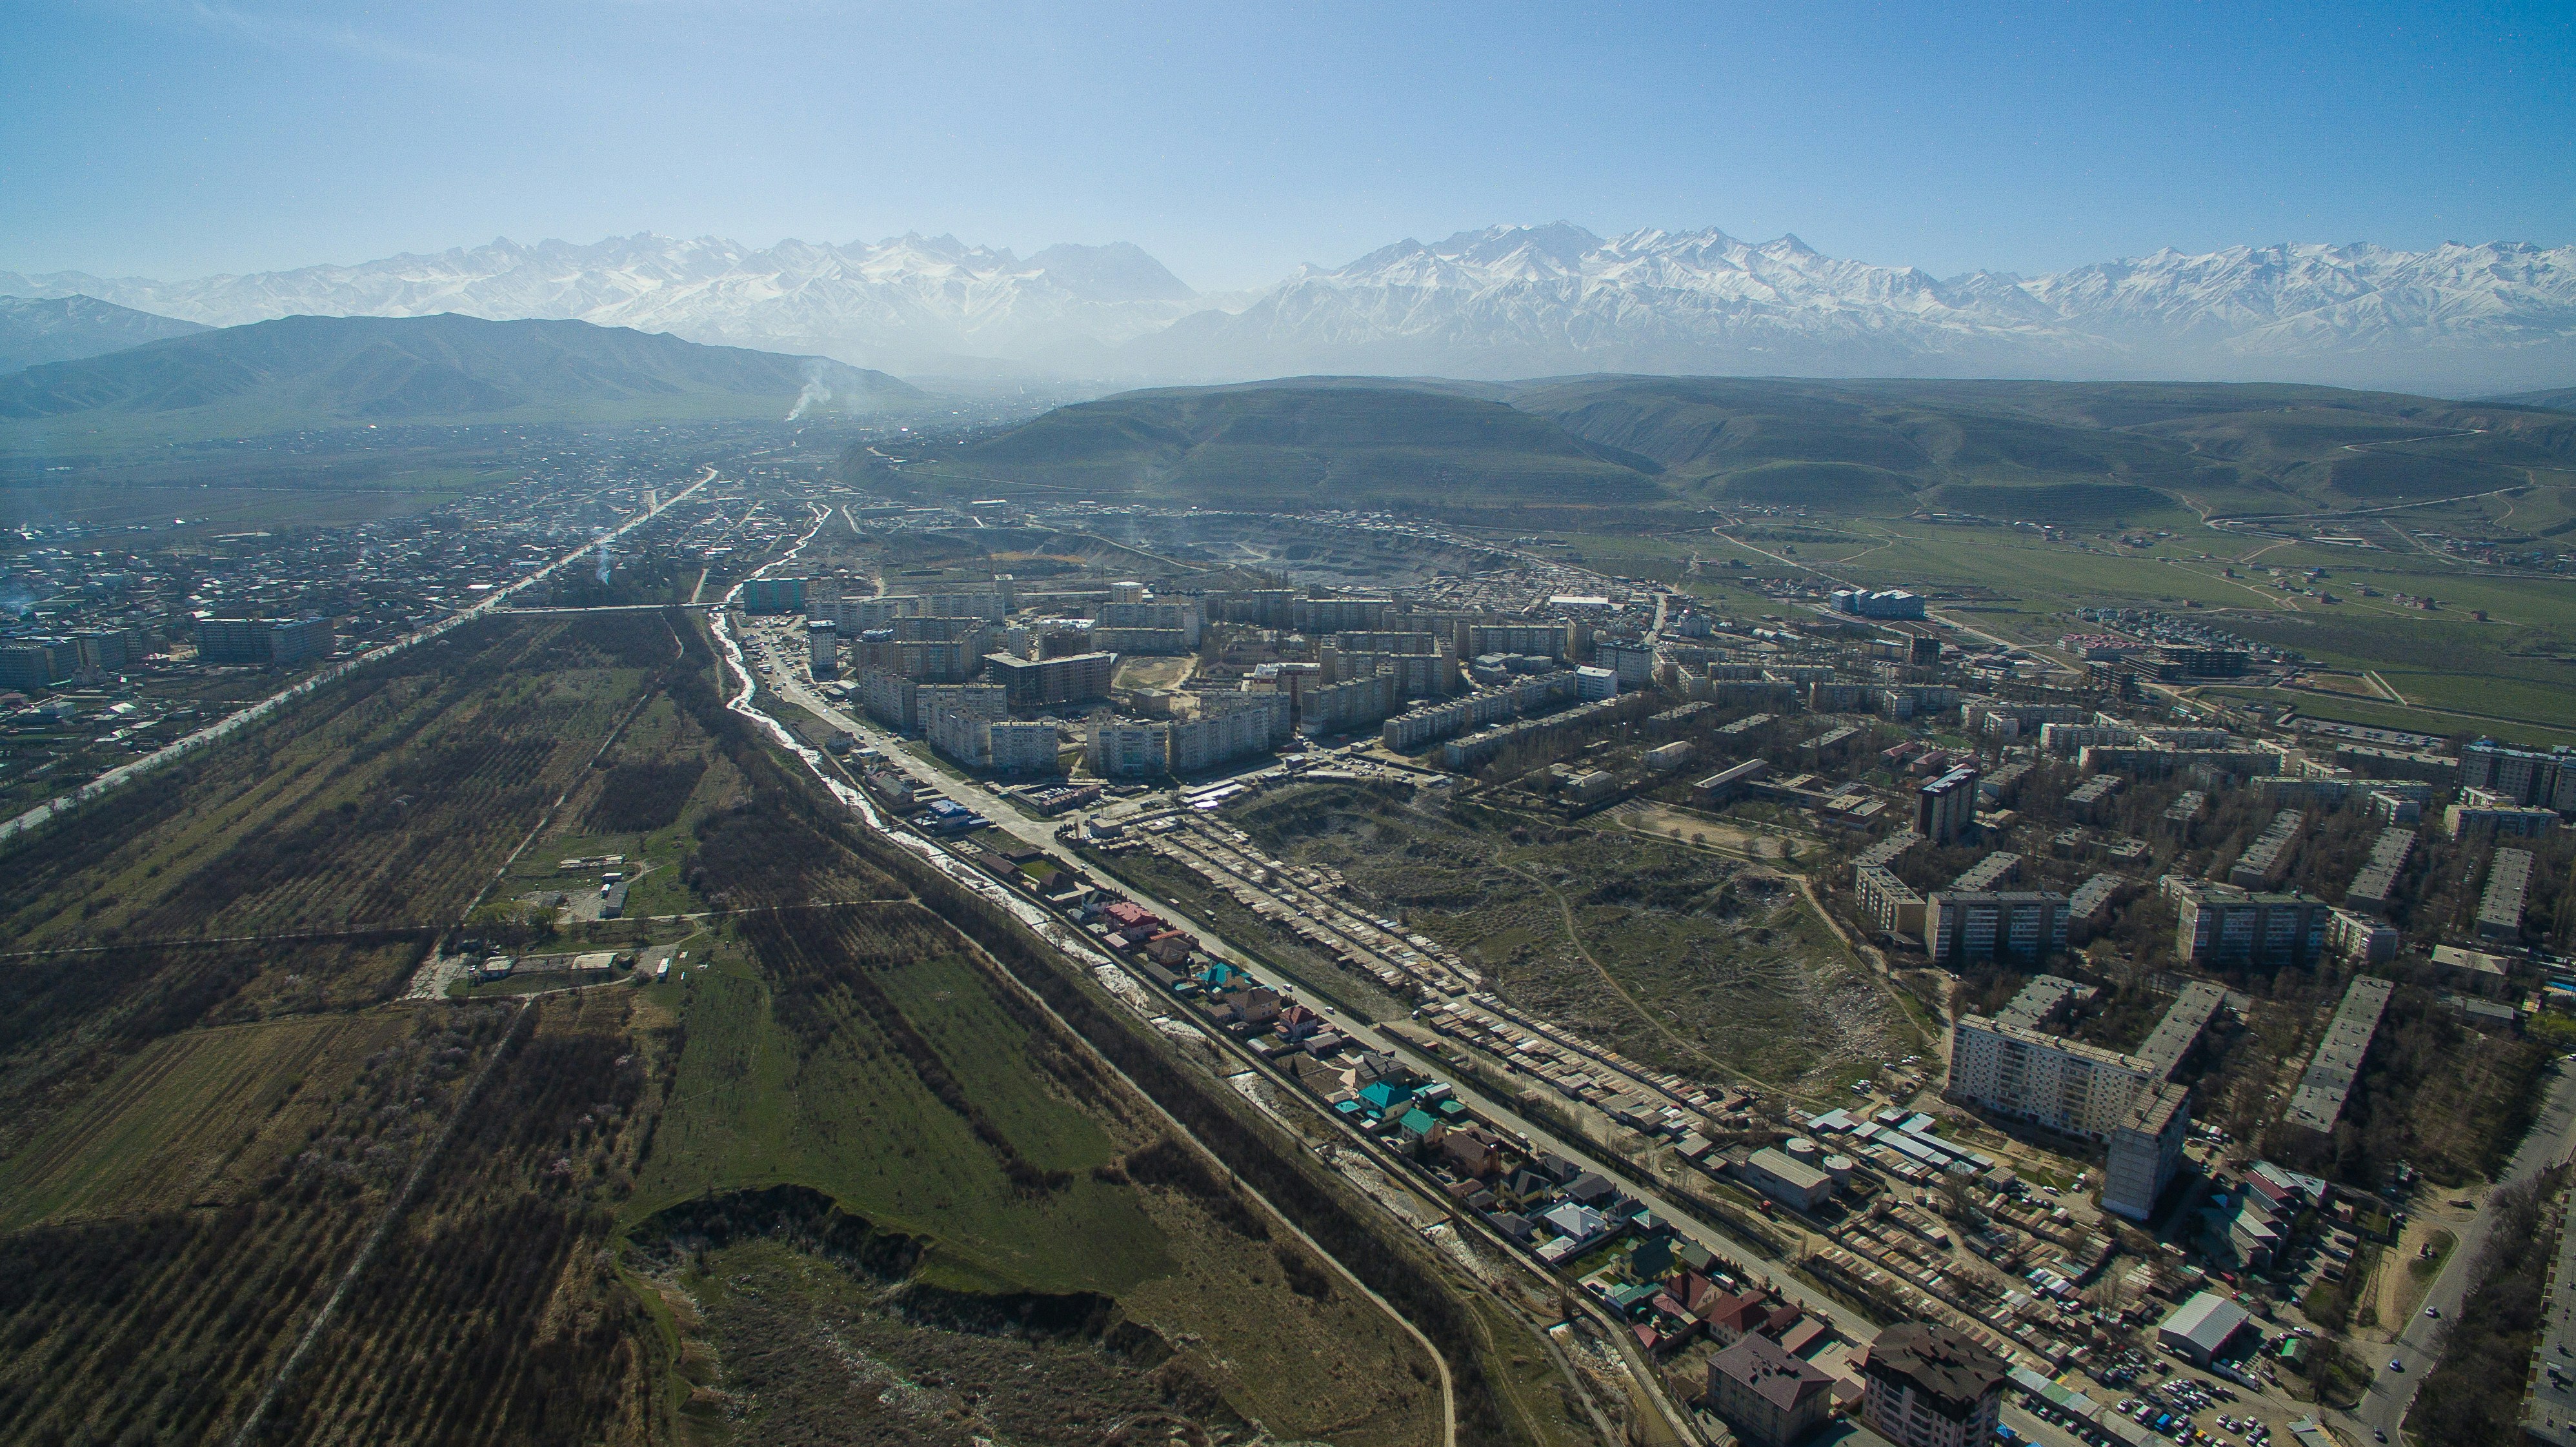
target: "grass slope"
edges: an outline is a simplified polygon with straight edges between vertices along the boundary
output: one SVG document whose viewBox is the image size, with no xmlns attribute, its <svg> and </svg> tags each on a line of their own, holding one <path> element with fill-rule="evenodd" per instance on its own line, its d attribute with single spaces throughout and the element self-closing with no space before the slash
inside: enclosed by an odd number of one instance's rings
<svg viewBox="0 0 2576 1447">
<path fill-rule="evenodd" d="M 1368 504 L 1396 500 L 1459 504 L 1543 501 L 1560 505 L 1625 504 L 1663 499 L 1650 464 L 1583 442 L 1545 419 L 1504 404 L 1435 387 L 1319 381 L 1138 392 L 1058 409 L 1026 425 L 963 449 L 939 471 L 965 485 L 993 479 L 1050 485 L 1071 496 L 1130 496 L 1232 507 Z"/>
</svg>

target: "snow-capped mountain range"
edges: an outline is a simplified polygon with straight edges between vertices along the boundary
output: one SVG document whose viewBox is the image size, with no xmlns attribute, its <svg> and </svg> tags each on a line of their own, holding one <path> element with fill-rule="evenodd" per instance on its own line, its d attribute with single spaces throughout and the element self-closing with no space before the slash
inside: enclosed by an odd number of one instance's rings
<svg viewBox="0 0 2576 1447">
<path fill-rule="evenodd" d="M 588 245 L 508 243 L 365 263 L 179 282 L 0 273 L 0 296 L 89 296 L 187 321 L 224 325 L 299 313 L 575 319 L 920 373 L 1021 369 L 1125 379 L 1208 380 L 1322 371 L 1516 377 L 1594 371 L 1751 374 L 2281 378 L 2464 392 L 2576 382 L 2576 247 L 2447 244 L 2420 252 L 2301 243 L 2153 255 L 2028 278 L 1986 271 L 1949 278 L 1822 255 L 1791 235 L 1755 245 L 1717 231 L 1641 231 L 1606 239 L 1561 222 L 1463 232 L 1435 244 L 1402 241 L 1334 269 L 1307 268 L 1268 289 L 1230 296 L 1198 295 L 1134 245 L 1055 246 L 1029 256 L 914 234 L 874 244 L 746 246 L 641 234 Z"/>
</svg>

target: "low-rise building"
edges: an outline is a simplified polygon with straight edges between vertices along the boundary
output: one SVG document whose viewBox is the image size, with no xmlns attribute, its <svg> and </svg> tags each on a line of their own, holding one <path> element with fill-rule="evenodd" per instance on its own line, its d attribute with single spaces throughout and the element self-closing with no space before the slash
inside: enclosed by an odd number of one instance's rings
<svg viewBox="0 0 2576 1447">
<path fill-rule="evenodd" d="M 1753 1152 L 1736 1171 L 1745 1183 L 1775 1200 L 1803 1211 L 1814 1211 L 1831 1198 L 1836 1184 L 1828 1173 L 1800 1161 L 1774 1146 Z"/>
<path fill-rule="evenodd" d="M 2159 1344 L 2203 1368 L 2227 1356 L 2229 1351 L 2251 1324 L 2250 1314 L 2239 1304 L 2214 1292 L 2204 1291 L 2193 1296 L 2158 1325 Z"/>
</svg>

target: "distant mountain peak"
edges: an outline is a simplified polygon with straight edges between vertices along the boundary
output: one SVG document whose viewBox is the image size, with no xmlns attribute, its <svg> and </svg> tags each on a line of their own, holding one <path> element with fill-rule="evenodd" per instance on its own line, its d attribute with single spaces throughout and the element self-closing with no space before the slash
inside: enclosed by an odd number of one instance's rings
<svg viewBox="0 0 2576 1447">
<path fill-rule="evenodd" d="M 2521 390 L 2576 380 L 2576 248 L 2496 241 L 2397 251 L 2366 242 L 2238 244 L 2192 253 L 2174 247 L 2036 276 L 1977 270 L 1951 277 L 1826 255 L 1792 232 L 1750 243 L 1717 228 L 1642 228 L 1608 239 L 1568 220 L 1462 229 L 1432 243 L 1409 237 L 1338 265 L 1308 265 L 1260 292 L 1203 297 L 1133 243 L 1051 245 L 1030 256 L 914 231 L 875 242 L 744 244 L 720 238 L 672 239 L 647 231 L 592 243 L 496 241 L 434 255 L 179 283 L 0 274 L 0 291 L 39 296 L 83 294 L 164 316 L 223 325 L 289 314 L 561 318 L 908 370 L 958 372 L 1028 367 L 1091 376 L 1210 379 L 1316 372 L 1516 377 L 1592 371 L 2311 380 L 2461 393 Z"/>
</svg>

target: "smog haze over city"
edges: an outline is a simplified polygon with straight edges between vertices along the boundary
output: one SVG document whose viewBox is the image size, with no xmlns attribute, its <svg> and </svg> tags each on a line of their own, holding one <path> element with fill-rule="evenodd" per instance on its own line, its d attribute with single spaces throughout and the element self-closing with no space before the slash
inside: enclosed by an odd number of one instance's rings
<svg viewBox="0 0 2576 1447">
<path fill-rule="evenodd" d="M 0 25 L 0 803 L 0 1440 L 53 1443 L 1114 1444 L 2576 1447 L 2576 1234 L 2576 412 L 2576 18 L 2564 6 L 890 5 L 783 0 L 414 5 L 30 0 Z"/>
</svg>

